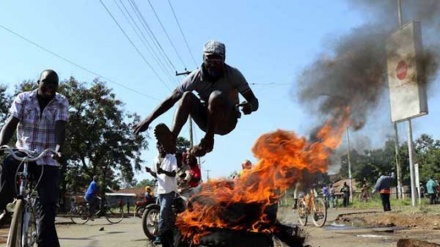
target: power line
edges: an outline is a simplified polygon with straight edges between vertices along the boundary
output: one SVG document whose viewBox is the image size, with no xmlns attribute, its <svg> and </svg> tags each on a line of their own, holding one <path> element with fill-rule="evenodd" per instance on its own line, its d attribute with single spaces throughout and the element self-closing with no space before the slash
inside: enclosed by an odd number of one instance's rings
<svg viewBox="0 0 440 247">
<path fill-rule="evenodd" d="M 193 54 L 190 48 L 186 38 L 176 15 L 173 7 L 170 1 L 171 0 L 168 0 L 169 5 L 173 13 L 174 17 L 176 21 L 180 31 L 182 35 L 188 50 L 192 59 L 194 63 L 196 68 L 198 67 L 197 63 L 194 58 L 193 55 Z"/>
<path fill-rule="evenodd" d="M 153 44 L 156 49 L 152 48 L 153 51 L 157 49 L 159 55 L 160 61 L 164 60 L 164 65 L 171 71 L 175 71 L 176 69 L 174 65 L 170 60 L 164 51 L 161 47 L 160 44 L 155 37 L 154 33 L 145 19 L 137 6 L 133 1 L 130 0 L 128 1 L 132 10 L 135 14 L 138 20 L 141 24 L 144 30 L 145 30 Z"/>
<path fill-rule="evenodd" d="M 249 83 L 249 85 L 264 86 L 277 86 L 292 85 L 292 83 Z"/>
<path fill-rule="evenodd" d="M 148 0 L 148 2 L 156 17 L 156 18 L 158 21 L 170 43 L 177 55 L 181 62 L 185 69 L 186 68 L 187 68 L 183 60 L 175 46 L 168 34 L 160 19 L 155 10 L 150 0 Z"/>
<path fill-rule="evenodd" d="M 97 73 L 78 64 L 56 53 L 51 51 L 44 47 L 34 42 L 23 36 L 4 26 L 0 24 L 0 27 L 25 41 L 50 54 L 72 65 L 92 74 L 99 77 L 104 79 L 110 82 L 126 89 L 156 101 L 161 101 L 151 96 L 130 88 L 120 83 L 118 83 L 113 80 L 109 79 L 109 78 Z"/>
<path fill-rule="evenodd" d="M 154 34 L 147 22 L 146 22 L 144 17 L 137 6 L 137 4 L 131 0 L 129 0 L 129 1 L 134 8 L 136 13 L 143 22 L 147 28 L 150 32 L 152 38 L 155 42 L 155 43 L 166 58 L 169 63 L 174 69 L 176 72 L 177 70 L 176 68 L 162 47 L 160 43 Z"/>
<path fill-rule="evenodd" d="M 117 25 L 122 32 L 141 57 L 143 60 L 150 68 L 159 79 L 166 88 L 171 91 L 171 90 L 161 77 L 160 77 L 156 71 L 146 59 L 133 42 L 115 18 L 111 13 L 104 3 L 100 0 L 100 2 L 104 8 Z"/>
<path fill-rule="evenodd" d="M 147 49 L 151 56 L 156 62 L 157 64 L 161 69 L 163 73 L 169 77 L 167 78 L 172 80 L 171 81 L 175 80 L 167 70 L 165 65 L 164 65 L 162 61 L 154 50 L 150 43 L 142 31 L 139 27 L 127 8 L 126 7 L 122 1 L 123 0 L 119 0 L 120 4 L 122 5 L 123 9 L 120 6 L 116 0 L 114 0 L 114 1 L 118 8 L 124 16 L 127 21 L 130 25 L 138 37 Z"/>
</svg>

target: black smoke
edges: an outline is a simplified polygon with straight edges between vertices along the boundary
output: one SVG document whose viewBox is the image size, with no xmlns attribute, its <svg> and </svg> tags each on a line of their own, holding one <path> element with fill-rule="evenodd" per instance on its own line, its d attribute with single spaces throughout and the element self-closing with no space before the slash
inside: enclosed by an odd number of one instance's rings
<svg viewBox="0 0 440 247">
<path fill-rule="evenodd" d="M 309 109 L 317 117 L 337 116 L 343 112 L 346 107 L 350 107 L 351 117 L 351 127 L 356 130 L 361 129 L 371 117 L 371 113 L 388 94 L 384 92 L 388 89 L 387 79 L 386 56 L 385 48 L 387 37 L 399 28 L 397 1 L 393 0 L 349 0 L 348 4 L 365 16 L 369 22 L 354 29 L 349 33 L 337 38 L 325 45 L 326 52 L 318 57 L 304 69 L 296 81 L 295 90 L 299 102 Z M 420 21 L 422 27 L 423 53 L 419 60 L 423 73 L 421 83 L 431 84 L 437 77 L 439 65 L 440 17 L 440 0 L 402 0 L 402 10 L 403 24 L 411 20 Z"/>
</svg>

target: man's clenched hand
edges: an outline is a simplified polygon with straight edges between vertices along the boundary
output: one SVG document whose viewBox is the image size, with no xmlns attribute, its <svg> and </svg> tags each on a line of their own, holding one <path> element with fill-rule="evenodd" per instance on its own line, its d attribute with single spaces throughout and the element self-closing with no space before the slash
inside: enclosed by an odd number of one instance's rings
<svg viewBox="0 0 440 247">
<path fill-rule="evenodd" d="M 248 115 L 252 113 L 252 105 L 248 102 L 244 101 L 246 102 L 241 103 L 242 107 L 242 110 L 243 114 Z"/>
<path fill-rule="evenodd" d="M 134 132 L 137 136 L 140 132 L 143 132 L 147 130 L 149 126 L 150 123 L 149 122 L 144 120 L 144 121 L 139 122 L 141 123 L 136 124 L 133 126 Z"/>
</svg>

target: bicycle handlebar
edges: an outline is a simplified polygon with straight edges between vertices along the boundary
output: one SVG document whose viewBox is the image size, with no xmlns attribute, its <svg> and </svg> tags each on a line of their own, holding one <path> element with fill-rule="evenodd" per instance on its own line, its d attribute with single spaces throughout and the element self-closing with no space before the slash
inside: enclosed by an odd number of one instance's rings
<svg viewBox="0 0 440 247">
<path fill-rule="evenodd" d="M 56 154 L 56 151 L 52 149 L 46 149 L 39 153 L 36 151 L 32 151 L 24 149 L 13 149 L 7 145 L 2 145 L 1 147 L 0 145 L 0 150 L 5 150 L 9 152 L 12 156 L 15 159 L 19 161 L 33 162 L 43 157 L 48 153 Z M 24 157 L 20 157 L 16 155 L 16 152 L 21 152 L 26 154 L 26 156 Z"/>
</svg>

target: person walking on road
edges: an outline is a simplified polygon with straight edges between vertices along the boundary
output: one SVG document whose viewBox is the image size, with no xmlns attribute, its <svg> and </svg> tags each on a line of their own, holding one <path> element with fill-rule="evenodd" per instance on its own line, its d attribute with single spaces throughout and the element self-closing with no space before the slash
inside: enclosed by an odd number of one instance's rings
<svg viewBox="0 0 440 247">
<path fill-rule="evenodd" d="M 392 172 L 390 176 L 385 175 L 381 175 L 378 179 L 373 190 L 372 189 L 372 193 L 379 192 L 380 194 L 383 207 L 383 209 L 386 213 L 386 211 L 391 211 L 390 198 L 391 188 L 390 190 L 391 184 L 394 180 L 394 173 Z"/>
</svg>

